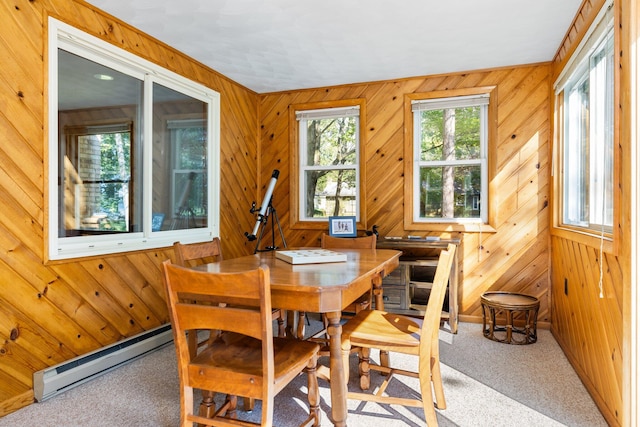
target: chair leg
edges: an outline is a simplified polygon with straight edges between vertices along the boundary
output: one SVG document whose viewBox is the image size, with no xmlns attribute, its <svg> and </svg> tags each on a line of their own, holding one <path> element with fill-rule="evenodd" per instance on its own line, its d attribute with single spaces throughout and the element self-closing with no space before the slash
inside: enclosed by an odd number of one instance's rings
<svg viewBox="0 0 640 427">
<path fill-rule="evenodd" d="M 317 357 L 313 357 L 309 362 L 305 370 L 307 374 L 309 411 L 309 420 L 312 426 L 319 426 L 320 424 L 319 395 L 319 388 L 317 378 Z"/>
<path fill-rule="evenodd" d="M 380 365 L 386 367 L 390 367 L 390 355 L 388 351 L 386 350 L 380 350 Z"/>
<path fill-rule="evenodd" d="M 370 386 L 370 348 L 364 347 L 360 349 L 359 356 L 359 365 L 360 385 L 361 390 L 368 390 Z"/>
<path fill-rule="evenodd" d="M 249 412 L 253 411 L 255 404 L 255 399 L 246 397 L 244 397 L 243 400 L 243 407 L 244 411 Z"/>
<path fill-rule="evenodd" d="M 286 337 L 285 318 L 285 313 L 283 310 L 279 310 L 279 315 L 277 319 L 278 329 L 278 337 Z"/>
<path fill-rule="evenodd" d="M 434 404 L 433 394 L 431 385 L 432 379 L 432 374 L 431 369 L 419 369 L 419 377 L 423 409 L 427 426 L 437 426 L 438 424 Z"/>
<path fill-rule="evenodd" d="M 214 400 L 215 392 L 206 390 L 202 390 L 202 400 L 200 404 L 199 411 L 199 415 L 208 418 L 212 418 L 216 412 L 216 408 Z"/>
<path fill-rule="evenodd" d="M 301 310 L 298 314 L 297 334 L 296 335 L 297 338 L 303 340 L 305 335 L 305 328 L 306 312 L 302 311 Z"/>
<path fill-rule="evenodd" d="M 287 311 L 287 317 L 286 334 L 291 337 L 299 339 L 304 339 L 305 331 L 305 325 L 306 313 L 303 311 L 298 312 L 296 311 Z"/>
<path fill-rule="evenodd" d="M 180 417 L 180 427 L 193 427 L 193 423 L 188 421 L 187 420 L 188 416 L 193 415 L 194 404 L 193 393 L 193 388 L 189 387 L 184 387 L 181 394 Z"/>
<path fill-rule="evenodd" d="M 446 403 L 442 381 L 441 370 L 439 358 L 439 349 L 437 344 L 432 346 L 431 369 L 431 379 L 433 386 L 435 397 L 436 404 L 437 408 L 442 410 L 446 408 Z"/>
<path fill-rule="evenodd" d="M 295 337 L 295 317 L 297 314 L 297 312 L 291 310 L 287 310 L 286 313 L 286 335 L 289 337 Z"/>
</svg>

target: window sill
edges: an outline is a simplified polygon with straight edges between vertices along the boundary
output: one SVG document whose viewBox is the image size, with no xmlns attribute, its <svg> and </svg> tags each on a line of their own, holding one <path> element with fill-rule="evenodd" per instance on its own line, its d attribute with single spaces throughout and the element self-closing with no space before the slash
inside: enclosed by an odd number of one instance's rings
<svg viewBox="0 0 640 427">
<path fill-rule="evenodd" d="M 598 250 L 602 247 L 603 252 L 617 256 L 617 249 L 611 236 L 606 234 L 602 237 L 600 234 L 596 234 L 593 230 L 573 228 L 558 226 L 551 227 L 550 232 L 552 236 L 564 239 L 582 244 Z"/>
<path fill-rule="evenodd" d="M 479 223 L 465 223 L 453 222 L 449 223 L 437 222 L 411 222 L 409 223 L 405 223 L 405 231 L 427 231 L 446 232 L 487 233 L 495 233 L 497 230 L 489 224 Z"/>
</svg>

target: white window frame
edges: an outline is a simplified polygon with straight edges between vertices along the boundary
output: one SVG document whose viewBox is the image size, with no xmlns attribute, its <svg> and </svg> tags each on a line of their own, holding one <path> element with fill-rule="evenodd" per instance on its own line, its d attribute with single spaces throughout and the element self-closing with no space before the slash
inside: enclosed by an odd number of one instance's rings
<svg viewBox="0 0 640 427">
<path fill-rule="evenodd" d="M 299 159 L 299 185 L 298 189 L 299 199 L 298 209 L 299 221 L 303 222 L 320 221 L 328 220 L 329 214 L 326 218 L 312 217 L 306 216 L 306 172 L 314 170 L 354 170 L 356 175 L 355 179 L 356 193 L 355 198 L 356 216 L 356 221 L 360 222 L 360 205 L 361 201 L 360 180 L 360 149 L 361 145 L 360 128 L 360 105 L 351 105 L 353 106 L 328 108 L 309 110 L 302 110 L 294 112 L 299 123 L 298 125 L 299 133 L 299 145 L 298 149 Z M 355 160 L 353 164 L 343 165 L 317 166 L 306 164 L 307 137 L 307 120 L 339 118 L 341 117 L 355 117 L 356 121 L 355 130 L 356 147 L 355 148 Z"/>
<path fill-rule="evenodd" d="M 588 78 L 592 87 L 597 77 L 602 81 L 602 76 L 594 76 L 594 69 L 591 64 L 591 57 L 610 48 L 612 53 L 615 49 L 613 43 L 614 31 L 613 2 L 608 1 L 602 8 L 580 44 L 554 84 L 555 94 L 562 104 L 560 120 L 557 124 L 559 131 L 559 146 L 557 152 L 561 161 L 559 166 L 560 177 L 557 181 L 560 190 L 558 200 L 559 212 L 556 227 L 577 231 L 611 241 L 614 233 L 613 225 L 616 221 L 615 202 L 616 193 L 615 188 L 616 178 L 614 146 L 615 107 L 615 67 L 612 65 L 610 78 L 614 85 L 611 89 L 611 117 L 602 117 L 603 111 L 595 104 L 590 109 L 589 146 L 586 150 L 599 152 L 594 156 L 590 156 L 585 173 L 591 176 L 590 170 L 599 171 L 608 166 L 601 163 L 605 158 L 601 141 L 604 139 L 611 144 L 611 171 L 613 178 L 610 193 L 612 205 L 612 225 L 604 225 L 603 221 L 591 220 L 603 216 L 604 211 L 596 210 L 594 206 L 605 208 L 603 197 L 605 190 L 602 183 L 591 182 L 588 196 L 590 201 L 595 199 L 597 203 L 589 202 L 589 221 L 571 220 L 575 215 L 570 212 L 579 210 L 579 199 L 570 199 L 566 187 L 575 187 L 577 178 L 568 176 L 567 170 L 574 170 L 577 163 L 573 157 L 580 154 L 574 150 L 569 156 L 568 151 L 571 145 L 569 134 L 575 134 L 576 127 L 572 125 L 570 114 L 576 108 L 569 105 L 572 100 L 570 91 Z M 601 131 L 606 119 L 610 120 L 611 135 L 604 136 Z M 573 163 L 573 169 L 568 167 L 568 163 Z"/>
<path fill-rule="evenodd" d="M 412 215 L 414 223 L 423 223 L 427 224 L 440 223 L 454 223 L 458 224 L 479 223 L 486 224 L 488 220 L 489 203 L 488 174 L 488 122 L 490 93 L 484 93 L 476 95 L 463 95 L 454 97 L 423 99 L 416 99 L 411 101 L 413 124 L 413 171 L 412 175 L 413 181 L 413 210 Z M 480 165 L 481 173 L 480 214 L 478 218 L 426 218 L 420 216 L 420 167 L 463 166 L 467 165 Z M 420 161 L 421 139 L 422 134 L 420 115 L 422 111 L 449 108 L 461 108 L 473 106 L 480 106 L 480 159 L 465 159 L 449 161 L 442 160 L 436 161 Z"/>
<path fill-rule="evenodd" d="M 121 49 L 49 16 L 48 57 L 49 90 L 48 95 L 48 186 L 46 198 L 48 202 L 48 259 L 56 260 L 167 247 L 178 241 L 188 243 L 208 240 L 219 234 L 220 178 L 220 97 L 219 93 Z M 58 49 L 63 49 L 95 62 L 103 64 L 144 81 L 144 104 L 142 140 L 142 165 L 143 223 L 141 232 L 69 237 L 58 237 L 59 212 L 58 207 L 58 149 Z M 158 83 L 208 104 L 207 158 L 209 203 L 208 210 L 207 227 L 164 231 L 152 231 L 152 193 L 151 189 L 153 168 L 151 144 L 152 140 L 152 93 L 153 83 Z"/>
</svg>

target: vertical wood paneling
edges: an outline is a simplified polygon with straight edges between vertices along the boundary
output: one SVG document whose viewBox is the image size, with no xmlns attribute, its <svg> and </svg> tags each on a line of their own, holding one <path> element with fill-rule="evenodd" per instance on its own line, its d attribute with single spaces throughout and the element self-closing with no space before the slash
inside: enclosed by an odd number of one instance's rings
<svg viewBox="0 0 640 427">
<path fill-rule="evenodd" d="M 612 424 L 621 424 L 620 418 L 622 406 L 622 319 L 620 305 L 622 281 L 611 280 L 620 273 L 611 274 L 613 269 L 619 269 L 618 262 L 614 256 L 606 255 L 606 263 L 610 268 L 604 267 L 603 294 L 601 299 L 599 288 L 600 271 L 598 267 L 599 251 L 576 242 L 552 236 L 552 286 L 553 317 L 552 330 L 556 338 L 579 374 L 603 413 Z M 564 292 L 565 279 L 567 283 L 567 293 Z"/>
<path fill-rule="evenodd" d="M 256 94 L 150 37 L 81 1 L 69 0 L 48 0 L 42 1 L 17 0 L 0 3 L 0 140 L 0 279 L 0 416 L 33 401 L 32 382 L 33 372 L 107 345 L 123 338 L 168 322 L 160 268 L 161 262 L 173 256 L 171 248 L 75 260 L 45 264 L 43 252 L 45 245 L 45 168 L 47 143 L 45 131 L 46 79 L 46 18 L 51 15 L 126 50 L 218 91 L 221 95 L 220 163 L 221 167 L 221 235 L 226 258 L 250 253 L 243 232 L 253 227 L 254 221 L 248 210 L 256 195 L 258 99 Z"/>
</svg>

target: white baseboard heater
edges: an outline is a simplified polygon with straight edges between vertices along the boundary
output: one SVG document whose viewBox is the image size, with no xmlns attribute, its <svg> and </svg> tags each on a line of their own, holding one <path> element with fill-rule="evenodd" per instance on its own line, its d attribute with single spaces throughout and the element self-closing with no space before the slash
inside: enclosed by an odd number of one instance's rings
<svg viewBox="0 0 640 427">
<path fill-rule="evenodd" d="M 34 391 L 35 399 L 40 402 L 90 380 L 115 368 L 138 358 L 162 347 L 173 341 L 173 336 L 170 324 L 166 324 L 151 330 L 147 331 L 92 352 L 34 373 Z"/>
</svg>

